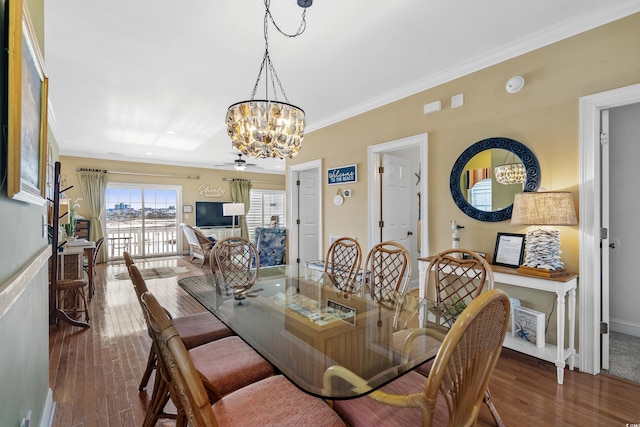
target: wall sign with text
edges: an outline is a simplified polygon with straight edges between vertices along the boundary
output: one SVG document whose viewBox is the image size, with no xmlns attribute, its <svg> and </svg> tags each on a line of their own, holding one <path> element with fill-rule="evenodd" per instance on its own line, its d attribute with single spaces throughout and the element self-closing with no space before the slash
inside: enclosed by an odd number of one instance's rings
<svg viewBox="0 0 640 427">
<path fill-rule="evenodd" d="M 327 173 L 328 181 L 327 180 L 328 185 L 332 185 L 349 183 L 353 183 L 357 182 L 357 164 L 345 166 L 334 168 L 328 169 Z"/>
</svg>

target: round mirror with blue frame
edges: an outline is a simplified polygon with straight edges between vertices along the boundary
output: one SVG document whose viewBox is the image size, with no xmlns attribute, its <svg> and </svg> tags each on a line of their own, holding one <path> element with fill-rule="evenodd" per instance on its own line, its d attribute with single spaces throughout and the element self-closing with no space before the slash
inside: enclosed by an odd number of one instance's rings
<svg viewBox="0 0 640 427">
<path fill-rule="evenodd" d="M 450 177 L 450 191 L 456 205 L 469 217 L 486 222 L 497 222 L 510 219 L 512 214 L 514 192 L 532 192 L 538 189 L 540 182 L 540 167 L 537 159 L 531 150 L 521 143 L 510 138 L 498 137 L 493 137 L 476 142 L 464 151 L 458 158 L 453 166 Z M 496 166 L 514 161 L 520 161 L 526 170 L 526 182 L 515 185 L 506 185 L 502 186 L 493 179 L 493 171 Z M 492 204 L 492 200 L 497 200 L 495 208 Z M 470 169 L 474 179 L 469 179 Z M 492 185 L 495 190 L 495 195 L 491 193 Z M 472 168 L 469 167 L 475 162 L 479 163 Z"/>
</svg>

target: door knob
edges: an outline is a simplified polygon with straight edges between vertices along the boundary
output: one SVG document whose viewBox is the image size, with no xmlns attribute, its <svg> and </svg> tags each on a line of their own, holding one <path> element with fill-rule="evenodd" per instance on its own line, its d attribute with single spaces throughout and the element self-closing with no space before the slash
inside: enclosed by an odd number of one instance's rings
<svg viewBox="0 0 640 427">
<path fill-rule="evenodd" d="M 612 240 L 609 244 L 609 246 L 612 250 L 613 249 L 617 248 L 620 244 L 620 241 L 618 239 L 614 239 L 616 240 Z"/>
<path fill-rule="evenodd" d="M 613 242 L 609 244 L 609 246 L 611 249 L 615 249 L 617 247 L 616 243 Z"/>
</svg>

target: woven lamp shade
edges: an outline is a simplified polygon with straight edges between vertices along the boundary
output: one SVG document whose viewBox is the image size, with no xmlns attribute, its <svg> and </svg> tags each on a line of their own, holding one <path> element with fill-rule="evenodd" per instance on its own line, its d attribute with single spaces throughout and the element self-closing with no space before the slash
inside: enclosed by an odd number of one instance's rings
<svg viewBox="0 0 640 427">
<path fill-rule="evenodd" d="M 518 225 L 577 225 L 578 221 L 576 216 L 572 193 L 568 192 L 523 192 L 515 194 L 512 213 L 511 224 Z"/>
</svg>

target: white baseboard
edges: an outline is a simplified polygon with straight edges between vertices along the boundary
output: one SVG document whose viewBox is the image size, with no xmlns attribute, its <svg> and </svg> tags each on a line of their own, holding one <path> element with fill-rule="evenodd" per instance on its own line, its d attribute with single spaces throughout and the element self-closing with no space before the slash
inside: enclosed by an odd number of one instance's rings
<svg viewBox="0 0 640 427">
<path fill-rule="evenodd" d="M 42 415 L 40 427 L 52 427 L 53 423 L 55 412 L 56 405 L 52 397 L 52 389 L 49 387 L 46 400 Z"/>
<path fill-rule="evenodd" d="M 609 325 L 610 330 L 613 332 L 623 333 L 629 335 L 640 337 L 640 324 L 634 322 L 630 322 L 625 320 L 610 318 Z"/>
</svg>

